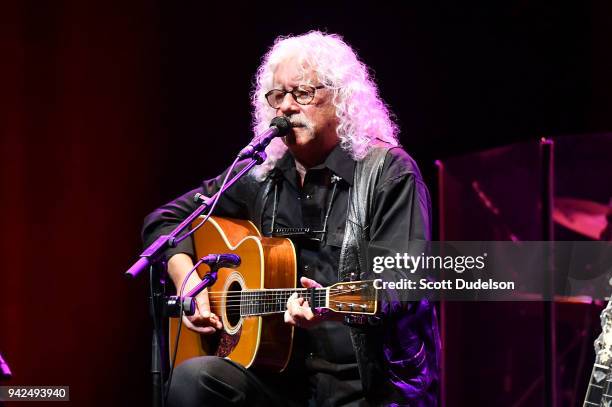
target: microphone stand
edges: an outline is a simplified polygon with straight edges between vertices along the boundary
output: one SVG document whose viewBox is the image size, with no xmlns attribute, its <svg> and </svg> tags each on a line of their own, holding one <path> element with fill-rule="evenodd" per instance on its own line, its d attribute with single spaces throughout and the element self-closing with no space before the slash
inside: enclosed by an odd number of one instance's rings
<svg viewBox="0 0 612 407">
<path fill-rule="evenodd" d="M 184 220 L 173 230 L 167 235 L 160 236 L 142 252 L 139 259 L 125 272 L 125 276 L 129 278 L 135 278 L 144 270 L 154 264 L 159 260 L 166 249 L 174 247 L 187 237 L 184 236 L 176 238 L 185 229 L 197 218 L 219 197 L 229 188 L 256 165 L 263 163 L 267 157 L 264 151 L 260 151 L 255 153 L 248 164 L 243 169 L 227 182 L 225 186 L 210 198 L 207 198 L 200 194 L 196 194 L 194 201 L 202 201 L 201 205 L 190 215 Z"/>
<path fill-rule="evenodd" d="M 167 301 L 165 293 L 165 287 L 167 272 L 167 264 L 164 257 L 166 249 L 173 247 L 188 237 L 188 234 L 180 235 L 186 229 L 219 198 L 222 194 L 255 166 L 264 162 L 267 157 L 263 145 L 260 150 L 253 152 L 250 160 L 247 165 L 226 183 L 224 187 L 211 197 L 207 198 L 200 194 L 196 194 L 193 201 L 202 203 L 192 213 L 167 235 L 160 236 L 140 254 L 140 258 L 125 272 L 125 276 L 131 279 L 135 278 L 145 270 L 149 268 L 150 282 L 150 311 L 153 322 L 151 363 L 152 393 L 152 406 L 157 407 L 164 407 L 165 400 L 162 365 L 168 362 L 166 357 L 163 361 L 161 356 L 168 354 L 164 351 L 166 344 L 163 326 Z M 205 279 L 210 286 L 214 283 L 214 279 Z M 203 284 L 201 289 L 206 288 Z"/>
<path fill-rule="evenodd" d="M 186 293 L 185 298 L 195 298 L 200 292 L 209 287 L 213 285 L 217 281 L 218 269 L 221 268 L 217 265 L 211 265 L 211 271 L 205 275 L 202 279 L 202 281 L 187 294 Z"/>
</svg>

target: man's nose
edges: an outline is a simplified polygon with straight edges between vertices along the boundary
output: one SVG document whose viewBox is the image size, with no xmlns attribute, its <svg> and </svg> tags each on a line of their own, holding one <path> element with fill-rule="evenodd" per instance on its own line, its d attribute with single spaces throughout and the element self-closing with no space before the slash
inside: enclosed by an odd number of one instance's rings
<svg viewBox="0 0 612 407">
<path fill-rule="evenodd" d="M 293 114 L 299 113 L 299 106 L 293 97 L 292 93 L 286 93 L 281 104 L 278 109 L 278 113 L 280 113 L 280 115 L 289 116 Z"/>
</svg>

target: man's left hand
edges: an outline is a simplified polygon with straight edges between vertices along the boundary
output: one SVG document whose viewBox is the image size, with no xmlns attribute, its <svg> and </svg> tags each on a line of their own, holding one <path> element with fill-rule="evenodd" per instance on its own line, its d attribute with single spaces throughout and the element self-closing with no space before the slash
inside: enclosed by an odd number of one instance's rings
<svg viewBox="0 0 612 407">
<path fill-rule="evenodd" d="M 296 292 L 287 300 L 287 309 L 284 315 L 284 321 L 291 325 L 306 328 L 313 326 L 322 320 L 322 315 L 315 315 L 312 310 L 308 302 L 305 298 L 299 298 Z M 308 288 L 322 288 L 320 284 L 313 280 L 305 277 L 301 277 L 300 282 L 303 287 Z"/>
</svg>

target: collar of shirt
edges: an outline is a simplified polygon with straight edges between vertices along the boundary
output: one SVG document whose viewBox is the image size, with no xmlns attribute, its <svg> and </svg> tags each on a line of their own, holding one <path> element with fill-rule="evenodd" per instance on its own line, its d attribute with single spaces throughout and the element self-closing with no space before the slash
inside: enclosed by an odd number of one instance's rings
<svg viewBox="0 0 612 407">
<path fill-rule="evenodd" d="M 333 149 L 322 164 L 311 168 L 307 171 L 318 169 L 327 168 L 346 182 L 352 186 L 355 166 L 355 162 L 345 150 L 340 147 L 339 143 Z M 297 173 L 293 156 L 288 150 L 283 157 L 278 162 L 276 167 L 290 183 L 292 183 L 294 187 L 297 187 Z"/>
</svg>

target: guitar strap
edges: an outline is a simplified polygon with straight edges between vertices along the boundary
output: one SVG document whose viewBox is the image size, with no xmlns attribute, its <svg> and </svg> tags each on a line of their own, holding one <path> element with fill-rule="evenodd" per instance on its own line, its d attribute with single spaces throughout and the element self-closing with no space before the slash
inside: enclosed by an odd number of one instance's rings
<svg viewBox="0 0 612 407">
<path fill-rule="evenodd" d="M 340 254 L 338 276 L 340 281 L 348 281 L 359 280 L 366 272 L 367 265 L 364 256 L 366 252 L 365 242 L 369 241 L 369 223 L 376 198 L 375 191 L 381 175 L 385 158 L 391 146 L 387 144 L 379 144 L 373 147 L 365 158 L 357 162 L 355 166 L 353 185 L 349 192 L 348 210 L 343 241 Z"/>
<path fill-rule="evenodd" d="M 257 229 L 263 233 L 263 224 L 264 210 L 269 196 L 275 184 L 278 180 L 279 175 L 276 169 L 272 169 L 268 175 L 263 182 L 263 187 L 259 188 L 254 204 L 253 210 L 254 210 L 253 216 L 249 217 L 252 219 L 255 219 Z"/>
<path fill-rule="evenodd" d="M 376 187 L 381 176 L 385 158 L 391 146 L 387 144 L 379 144 L 371 150 L 363 160 L 356 162 L 353 185 L 350 191 L 347 218 L 345 226 L 345 233 L 339 261 L 339 277 L 341 281 L 359 280 L 366 274 L 367 263 L 365 257 L 367 240 L 369 240 L 369 229 L 371 216 L 376 200 Z M 382 326 L 377 316 L 347 315 L 344 322 L 351 327 L 351 339 L 355 353 L 364 392 L 368 394 L 376 391 L 385 393 L 387 384 L 381 381 L 384 376 L 384 363 L 382 355 L 383 343 Z"/>
</svg>

